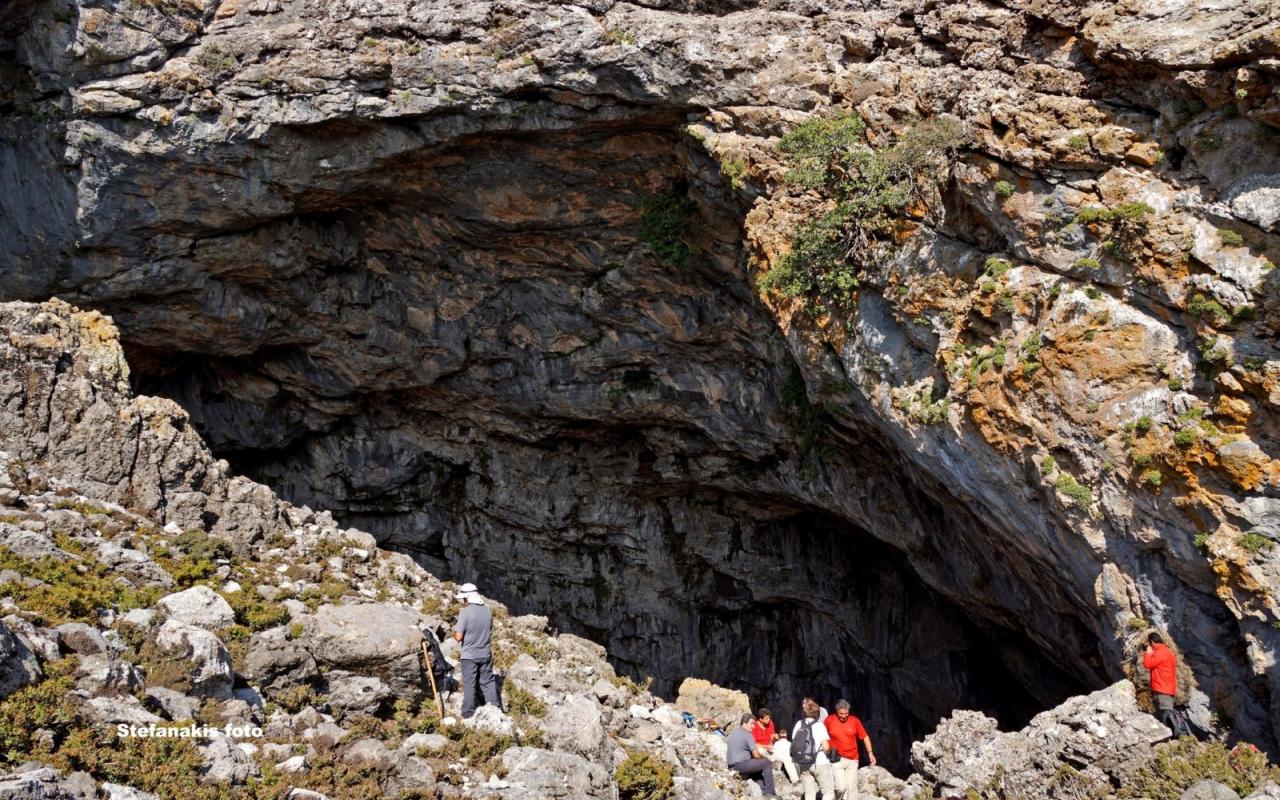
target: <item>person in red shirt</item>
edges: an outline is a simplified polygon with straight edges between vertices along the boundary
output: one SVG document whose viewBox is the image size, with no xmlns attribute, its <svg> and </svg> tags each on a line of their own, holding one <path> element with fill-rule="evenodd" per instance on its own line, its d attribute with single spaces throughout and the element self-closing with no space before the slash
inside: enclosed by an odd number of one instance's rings
<svg viewBox="0 0 1280 800">
<path fill-rule="evenodd" d="M 1185 718 L 1174 706 L 1177 693 L 1177 657 L 1163 642 L 1163 638 L 1157 633 L 1151 633 L 1148 638 L 1148 644 L 1143 653 L 1142 664 L 1150 673 L 1150 684 L 1161 720 L 1172 730 L 1175 736 L 1192 735 Z"/>
<path fill-rule="evenodd" d="M 777 733 L 770 709 L 762 707 L 756 711 L 756 719 L 752 726 L 751 731 L 754 740 L 768 758 L 774 763 L 780 766 L 787 777 L 793 783 L 797 781 L 796 767 L 790 757 L 790 746 L 788 741 L 778 741 L 785 738 Z"/>
<path fill-rule="evenodd" d="M 824 721 L 834 750 L 838 753 L 840 759 L 833 764 L 836 799 L 845 800 L 857 800 L 857 771 L 859 764 L 859 752 L 858 745 L 861 741 L 866 749 L 870 765 L 875 766 L 876 762 L 870 737 L 862 723 L 858 718 L 850 713 L 850 705 L 847 700 L 841 699 L 836 703 L 834 715 L 828 715 Z"/>
</svg>

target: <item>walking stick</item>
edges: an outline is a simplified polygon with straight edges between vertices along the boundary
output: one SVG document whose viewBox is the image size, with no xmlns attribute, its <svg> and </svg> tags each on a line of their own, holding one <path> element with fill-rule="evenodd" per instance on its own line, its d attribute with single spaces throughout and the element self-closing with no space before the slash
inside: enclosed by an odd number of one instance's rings
<svg viewBox="0 0 1280 800">
<path fill-rule="evenodd" d="M 443 701 L 436 684 L 433 667 L 432 658 L 427 643 L 424 638 L 421 644 L 423 657 L 430 684 L 436 703 L 439 719 L 443 719 L 445 715 Z"/>
</svg>

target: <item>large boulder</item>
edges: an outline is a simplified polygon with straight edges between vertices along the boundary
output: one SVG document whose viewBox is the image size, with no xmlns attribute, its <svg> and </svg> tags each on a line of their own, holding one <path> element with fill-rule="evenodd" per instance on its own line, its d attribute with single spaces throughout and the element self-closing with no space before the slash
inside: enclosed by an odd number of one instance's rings
<svg viewBox="0 0 1280 800">
<path fill-rule="evenodd" d="M 417 698 L 423 696 L 426 677 L 421 666 L 422 616 L 414 609 L 388 604 L 326 605 L 317 609 L 303 636 L 303 644 L 319 663 L 356 674 L 379 677 L 399 695 Z"/>
<path fill-rule="evenodd" d="M 968 790 L 981 791 L 998 780 L 1004 794 L 1011 797 L 1048 797 L 1050 787 L 1068 767 L 1073 771 L 1076 786 L 1100 788 L 1122 782 L 1136 771 L 1145 760 L 1151 745 L 1172 735 L 1169 729 L 1137 707 L 1133 684 L 1125 680 L 1088 695 L 1075 697 L 1055 708 L 1037 715 L 1021 732 L 1000 733 L 996 721 L 976 711 L 959 711 L 942 721 L 934 733 L 912 746 L 911 761 L 919 776 L 938 785 L 946 793 L 964 795 Z"/>
<path fill-rule="evenodd" d="M 690 712 L 700 719 L 716 719 L 723 727 L 735 723 L 742 713 L 751 712 L 750 701 L 744 693 L 718 686 L 706 680 L 694 678 L 687 678 L 680 685 L 676 702 L 676 706 L 682 711 Z"/>
<path fill-rule="evenodd" d="M 316 661 L 300 642 L 289 639 L 286 627 L 277 627 L 254 634 L 250 639 L 244 661 L 243 673 L 247 679 L 264 690 L 275 691 L 287 689 L 310 681 L 317 673 Z"/>
<path fill-rule="evenodd" d="M 507 771 L 506 779 L 512 786 L 526 789 L 530 796 L 550 800 L 557 798 L 613 798 L 612 782 L 610 772 L 578 755 L 524 747 L 510 748 L 501 755 L 502 762 Z"/>
<path fill-rule="evenodd" d="M 158 601 L 156 605 L 167 614 L 170 619 L 212 630 L 232 624 L 235 619 L 234 611 L 227 601 L 206 586 L 200 585 L 183 591 L 168 595 Z"/>
<path fill-rule="evenodd" d="M 325 676 L 327 702 L 331 710 L 342 715 L 365 714 L 376 714 L 384 704 L 390 702 L 396 695 L 380 678 L 357 675 L 336 669 Z"/>
<path fill-rule="evenodd" d="M 224 735 L 218 735 L 197 744 L 204 764 L 205 774 L 201 777 L 205 782 L 216 783 L 242 783 L 249 778 L 258 776 L 260 772 L 259 768 L 252 758 L 229 737 Z"/>
<path fill-rule="evenodd" d="M 9 629 L 7 625 L 0 623 L 0 699 L 7 696 L 21 687 L 39 680 L 43 674 L 35 655 L 22 640 Z"/>
<path fill-rule="evenodd" d="M 218 637 L 203 628 L 181 622 L 175 619 L 168 619 L 158 630 L 155 640 L 156 647 L 167 660 L 166 668 L 180 671 L 173 688 L 188 689 L 192 694 L 223 699 L 231 696 L 234 674 L 229 654 Z M 156 680 L 156 675 L 147 675 L 148 684 Z M 183 661 L 188 662 L 183 670 Z"/>
<path fill-rule="evenodd" d="M 58 772 L 52 768 L 42 767 L 36 769 L 5 774 L 0 774 L 0 800 L 79 800 L 79 796 L 64 784 Z"/>
</svg>

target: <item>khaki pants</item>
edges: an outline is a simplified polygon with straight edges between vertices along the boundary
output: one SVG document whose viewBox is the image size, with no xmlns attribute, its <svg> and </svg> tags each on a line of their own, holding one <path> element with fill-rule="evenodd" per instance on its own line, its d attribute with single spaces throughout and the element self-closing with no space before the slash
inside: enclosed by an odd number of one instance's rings
<svg viewBox="0 0 1280 800">
<path fill-rule="evenodd" d="M 790 741 L 786 739 L 779 739 L 772 747 L 762 748 L 773 763 L 778 765 L 791 783 L 796 783 L 799 779 L 796 766 L 791 758 L 790 747 Z"/>
<path fill-rule="evenodd" d="M 856 760 L 842 758 L 841 760 L 832 765 L 835 796 L 838 800 L 857 800 L 857 770 L 860 763 Z"/>
<path fill-rule="evenodd" d="M 834 788 L 832 766 L 828 764 L 816 764 L 805 767 L 799 767 L 800 782 L 804 793 L 804 800 L 816 800 L 817 793 L 820 789 L 824 799 L 834 797 Z"/>
</svg>

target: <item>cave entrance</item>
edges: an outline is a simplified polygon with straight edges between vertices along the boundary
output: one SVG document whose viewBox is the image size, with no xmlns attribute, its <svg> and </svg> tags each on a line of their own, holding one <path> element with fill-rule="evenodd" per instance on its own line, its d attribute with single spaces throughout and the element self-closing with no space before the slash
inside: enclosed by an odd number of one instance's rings
<svg viewBox="0 0 1280 800">
<path fill-rule="evenodd" d="M 888 512 L 908 518 L 891 524 L 951 530 L 944 513 L 925 520 L 914 478 L 868 434 L 854 438 L 852 464 L 821 492 L 799 471 L 794 432 L 779 397 L 792 372 L 791 349 L 745 277 L 739 209 L 714 164 L 678 139 L 673 115 L 647 114 L 568 131 L 464 137 L 454 144 L 369 160 L 366 170 L 291 187 L 287 175 L 274 185 L 292 210 L 284 216 L 202 234 L 175 264 L 154 266 L 174 278 L 159 296 L 107 295 L 85 302 L 114 315 L 123 332 L 138 391 L 181 402 L 216 453 L 292 501 L 323 509 L 416 557 L 441 577 L 473 581 L 517 611 L 546 614 L 557 627 L 601 642 L 619 669 L 671 697 L 682 677 L 697 675 L 744 691 L 788 722 L 800 696 L 847 697 L 871 729 L 885 765 L 903 769 L 909 744 L 956 707 L 980 708 L 1012 726 L 1098 680 L 1072 677 L 1013 626 L 989 624 L 1004 599 L 977 580 L 965 606 L 930 589 L 915 567 L 948 554 L 891 549 Z M 696 259 L 656 246 L 645 208 L 671 185 L 685 192 L 658 207 L 698 218 L 679 238 L 695 245 Z M 837 514 L 821 493 L 876 495 L 895 510 Z M 367 130 L 329 130 L 326 147 L 360 154 Z"/>
</svg>

